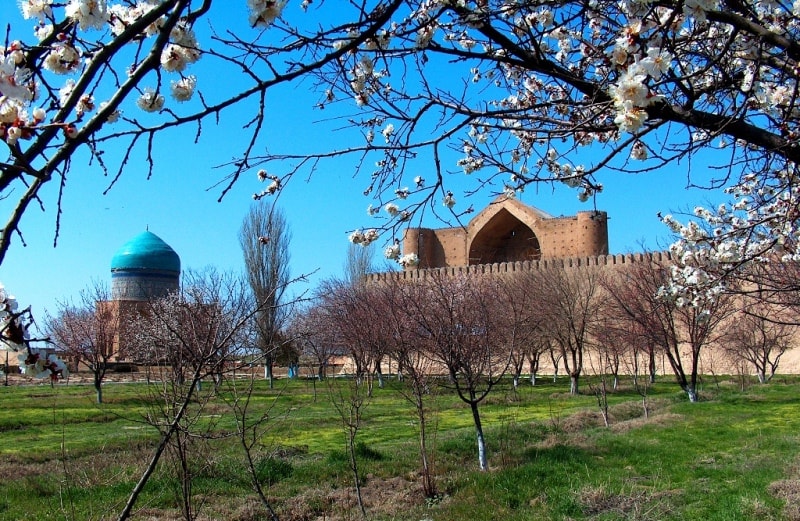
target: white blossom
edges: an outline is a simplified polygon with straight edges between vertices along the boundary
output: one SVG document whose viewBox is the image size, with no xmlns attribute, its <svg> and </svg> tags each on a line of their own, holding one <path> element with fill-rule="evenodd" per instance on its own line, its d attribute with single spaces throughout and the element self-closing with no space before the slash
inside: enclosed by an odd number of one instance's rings
<svg viewBox="0 0 800 521">
<path fill-rule="evenodd" d="M 260 26 L 267 27 L 273 24 L 276 19 L 280 17 L 285 6 L 285 0 L 248 0 L 247 3 L 250 13 L 249 21 L 251 26 Z"/>
<path fill-rule="evenodd" d="M 404 268 L 412 268 L 418 266 L 420 261 L 416 253 L 411 252 L 402 256 L 398 259 L 398 263 Z"/>
<path fill-rule="evenodd" d="M 140 96 L 137 101 L 137 106 L 141 109 L 147 112 L 159 112 L 163 107 L 165 100 L 164 96 L 149 88 L 147 88 Z"/>
<path fill-rule="evenodd" d="M 393 124 L 390 123 L 386 125 L 382 131 L 382 135 L 384 136 L 386 143 L 390 143 L 390 139 L 393 134 L 395 129 Z"/>
<path fill-rule="evenodd" d="M 102 29 L 110 17 L 105 0 L 70 0 L 65 9 L 65 15 L 78 23 L 81 30 L 86 30 L 90 28 L 98 29 Z"/>
<path fill-rule="evenodd" d="M 185 102 L 192 98 L 195 90 L 197 80 L 195 76 L 188 76 L 176 81 L 171 81 L 171 94 L 174 99 L 179 102 Z"/>
</svg>

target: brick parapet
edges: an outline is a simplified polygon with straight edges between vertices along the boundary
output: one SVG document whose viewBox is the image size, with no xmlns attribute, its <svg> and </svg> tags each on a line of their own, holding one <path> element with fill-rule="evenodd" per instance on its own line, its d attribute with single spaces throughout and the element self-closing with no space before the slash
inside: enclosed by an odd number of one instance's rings
<svg viewBox="0 0 800 521">
<path fill-rule="evenodd" d="M 574 257 L 509 262 L 490 264 L 479 264 L 466 266 L 419 269 L 409 269 L 402 271 L 376 273 L 368 274 L 366 279 L 368 283 L 381 283 L 396 280 L 423 280 L 434 275 L 443 276 L 503 274 L 518 272 L 525 272 L 549 268 L 578 269 L 590 267 L 612 267 L 654 262 L 659 263 L 670 263 L 674 260 L 670 252 L 665 251 Z"/>
</svg>

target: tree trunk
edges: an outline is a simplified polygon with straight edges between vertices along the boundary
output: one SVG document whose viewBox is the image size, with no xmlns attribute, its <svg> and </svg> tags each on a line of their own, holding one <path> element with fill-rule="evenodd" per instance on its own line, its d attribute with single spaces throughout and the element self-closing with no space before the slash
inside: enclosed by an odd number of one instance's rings
<svg viewBox="0 0 800 521">
<path fill-rule="evenodd" d="M 529 362 L 530 376 L 530 382 L 531 386 L 536 386 L 536 375 L 538 371 L 538 357 L 536 357 L 535 362 L 532 358 Z"/>
<path fill-rule="evenodd" d="M 649 373 L 649 378 L 650 384 L 654 384 L 656 380 L 656 363 L 655 350 L 651 349 L 649 352 L 649 361 L 648 365 Z"/>
<path fill-rule="evenodd" d="M 378 387 L 383 390 L 384 387 L 384 380 L 381 366 L 382 360 L 380 357 L 375 362 L 374 370 L 377 376 L 378 380 Z"/>
<path fill-rule="evenodd" d="M 95 374 L 94 381 L 94 386 L 96 393 L 96 398 L 97 404 L 103 404 L 102 391 L 102 380 L 99 375 Z"/>
<path fill-rule="evenodd" d="M 423 490 L 426 498 L 436 497 L 437 493 L 432 471 L 429 464 L 427 454 L 427 437 L 425 415 L 424 410 L 424 406 L 418 404 L 418 412 L 420 423 L 420 434 L 419 432 L 420 452 L 422 470 Z"/>
<path fill-rule="evenodd" d="M 348 451 L 349 453 L 351 470 L 353 474 L 354 484 L 357 498 L 357 502 L 363 518 L 365 520 L 368 518 L 362 495 L 356 455 L 355 439 L 356 435 L 356 431 L 350 426 L 348 441 Z"/>
<path fill-rule="evenodd" d="M 264 380 L 268 380 L 270 389 L 274 388 L 273 365 L 271 360 L 267 359 L 269 360 L 265 360 L 264 371 Z"/>
<path fill-rule="evenodd" d="M 130 517 L 133 507 L 152 474 L 155 470 L 162 454 L 171 438 L 178 429 L 178 427 L 193 397 L 194 384 L 189 389 L 181 404 L 179 409 L 170 423 L 166 431 L 162 434 L 161 439 L 144 472 L 135 486 L 132 491 L 125 506 L 119 516 L 117 521 L 125 521 Z M 200 377 L 195 373 L 195 379 Z"/>
<path fill-rule="evenodd" d="M 482 472 L 488 470 L 488 466 L 485 440 L 477 402 L 471 401 L 470 405 L 476 430 L 478 453 L 479 467 Z"/>
<path fill-rule="evenodd" d="M 578 395 L 579 389 L 579 375 L 575 374 L 570 374 L 570 395 L 574 396 Z"/>
</svg>

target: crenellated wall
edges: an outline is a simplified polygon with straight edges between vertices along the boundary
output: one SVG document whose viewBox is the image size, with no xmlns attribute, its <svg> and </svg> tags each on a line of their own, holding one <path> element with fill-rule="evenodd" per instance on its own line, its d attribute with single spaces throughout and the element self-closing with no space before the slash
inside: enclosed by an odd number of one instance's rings
<svg viewBox="0 0 800 521">
<path fill-rule="evenodd" d="M 394 280 L 414 280 L 425 279 L 434 275 L 455 276 L 473 274 L 502 274 L 551 268 L 578 269 L 583 267 L 606 266 L 611 267 L 628 265 L 645 262 L 654 262 L 659 263 L 672 261 L 672 256 L 669 251 L 643 253 L 588 256 L 499 263 L 437 268 L 421 268 L 368 274 L 366 279 L 368 283 L 379 283 Z"/>
</svg>

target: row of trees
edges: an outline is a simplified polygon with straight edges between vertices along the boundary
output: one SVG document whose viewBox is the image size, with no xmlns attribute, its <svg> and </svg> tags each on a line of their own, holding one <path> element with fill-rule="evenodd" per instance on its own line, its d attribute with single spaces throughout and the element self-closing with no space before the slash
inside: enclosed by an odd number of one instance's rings
<svg viewBox="0 0 800 521">
<path fill-rule="evenodd" d="M 761 382 L 771 379 L 784 352 L 791 347 L 793 327 L 751 307 L 743 308 L 742 297 L 718 293 L 701 305 L 684 305 L 658 294 L 670 277 L 669 267 L 641 262 L 617 271 L 596 268 L 544 269 L 505 276 L 455 277 L 430 272 L 428 277 L 410 282 L 395 278 L 373 285 L 330 282 L 321 288 L 313 304 L 297 315 L 293 329 L 299 350 L 318 364 L 318 374 L 323 377 L 325 365 L 335 353 L 351 358 L 355 381 L 375 376 L 381 382 L 381 370 L 390 359 L 397 367 L 398 374 L 407 381 L 404 391 L 418 412 L 423 475 L 427 467 L 425 447 L 426 397 L 433 382 L 444 382 L 470 407 L 476 430 L 480 469 L 488 468 L 479 406 L 504 375 L 511 374 L 516 386 L 527 367 L 533 384 L 542 361 L 550 360 L 557 375 L 562 368 L 570 378 L 570 393 L 578 394 L 582 376 L 588 373 L 613 378 L 615 386 L 620 373 L 632 374 L 636 386 L 655 381 L 658 362 L 666 360 L 677 382 L 691 402 L 697 401 L 702 354 L 711 346 L 728 357 L 729 365 L 756 372 Z"/>
</svg>

